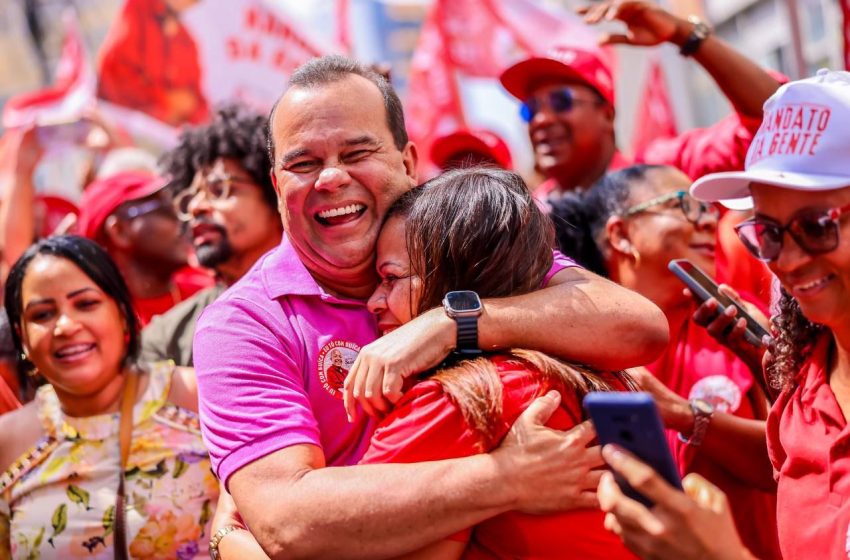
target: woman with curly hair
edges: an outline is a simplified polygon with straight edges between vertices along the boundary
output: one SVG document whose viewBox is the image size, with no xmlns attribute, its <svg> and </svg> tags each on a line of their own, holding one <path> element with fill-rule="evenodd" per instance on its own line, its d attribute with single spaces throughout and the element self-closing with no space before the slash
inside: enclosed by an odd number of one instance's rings
<svg viewBox="0 0 850 560">
<path fill-rule="evenodd" d="M 765 105 L 765 121 L 749 150 L 746 171 L 711 175 L 696 182 L 691 192 L 698 199 L 752 203 L 755 216 L 735 227 L 742 242 L 754 256 L 767 263 L 783 288 L 773 325 L 776 340 L 766 364 L 773 383 L 781 392 L 770 412 L 767 425 L 767 443 L 777 485 L 777 521 L 781 551 L 785 559 L 846 558 L 850 536 L 850 300 L 850 160 L 846 155 L 850 139 L 850 73 L 822 71 L 816 77 L 784 85 Z M 753 558 L 733 530 L 727 501 L 718 490 L 697 477 L 684 482 L 692 500 L 646 472 L 646 467 L 623 453 L 607 447 L 603 452 L 612 467 L 649 494 L 656 504 L 652 512 L 623 496 L 607 476 L 600 484 L 599 499 L 611 516 L 608 523 L 638 554 L 659 558 Z"/>
</svg>

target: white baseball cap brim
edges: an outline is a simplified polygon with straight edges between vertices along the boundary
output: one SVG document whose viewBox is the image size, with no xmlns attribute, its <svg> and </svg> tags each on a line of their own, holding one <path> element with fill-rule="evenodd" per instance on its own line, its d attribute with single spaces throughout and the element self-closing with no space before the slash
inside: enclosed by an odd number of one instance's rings
<svg viewBox="0 0 850 560">
<path fill-rule="evenodd" d="M 825 191 L 850 186 L 850 178 L 846 175 L 827 175 L 808 173 L 801 173 L 768 169 L 751 169 L 746 171 L 713 173 L 699 179 L 690 187 L 690 194 L 698 200 L 717 202 L 730 209 L 745 210 L 753 207 L 750 189 L 751 183 L 760 183 L 793 190 L 816 191 Z"/>
</svg>

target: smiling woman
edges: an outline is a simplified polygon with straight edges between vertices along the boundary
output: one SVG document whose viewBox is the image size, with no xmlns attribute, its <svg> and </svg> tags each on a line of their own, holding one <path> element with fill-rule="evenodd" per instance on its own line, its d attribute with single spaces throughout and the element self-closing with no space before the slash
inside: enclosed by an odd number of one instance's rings
<svg viewBox="0 0 850 560">
<path fill-rule="evenodd" d="M 199 435 L 196 389 L 191 372 L 175 368 L 169 363 L 138 365 L 139 327 L 126 286 L 113 262 L 96 243 L 73 235 L 48 238 L 30 248 L 12 268 L 6 285 L 5 302 L 16 350 L 24 356 L 29 367 L 47 380 L 31 403 L 0 418 L 0 468 L 7 469 L 0 477 L 0 556 L 27 557 L 53 553 L 65 557 L 192 558 L 199 554 L 217 496 L 217 483 L 209 471 L 209 461 Z"/>
</svg>

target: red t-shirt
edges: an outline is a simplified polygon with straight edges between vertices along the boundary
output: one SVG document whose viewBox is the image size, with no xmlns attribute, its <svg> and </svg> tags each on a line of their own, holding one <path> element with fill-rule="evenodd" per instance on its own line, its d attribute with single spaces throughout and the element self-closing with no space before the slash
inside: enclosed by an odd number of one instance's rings
<svg viewBox="0 0 850 560">
<path fill-rule="evenodd" d="M 0 415 L 19 408 L 21 405 L 14 393 L 3 377 L 0 377 Z"/>
<path fill-rule="evenodd" d="M 721 406 L 729 406 L 726 411 L 743 418 L 752 419 L 756 417 L 754 408 L 747 394 L 754 382 L 749 368 L 731 352 L 714 340 L 705 329 L 693 323 L 688 313 L 688 319 L 677 329 L 671 324 L 671 343 L 659 359 L 646 367 L 669 388 L 684 398 L 703 398 Z M 677 432 L 668 429 L 668 440 L 681 474 L 696 472 L 715 484 L 728 496 L 739 533 L 749 550 L 761 560 L 781 557 L 776 532 L 776 496 L 753 488 L 735 477 L 723 467 L 698 453 L 698 449 L 679 441 Z"/>
<path fill-rule="evenodd" d="M 187 267 L 174 274 L 172 280 L 176 291 L 152 298 L 135 298 L 133 303 L 141 322 L 142 327 L 148 324 L 154 316 L 163 314 L 178 303 L 187 299 L 199 291 L 214 285 L 214 278 L 203 271 Z"/>
<path fill-rule="evenodd" d="M 793 388 L 783 391 L 771 409 L 767 427 L 768 448 L 778 486 L 778 527 L 782 554 L 789 559 L 847 559 L 850 554 L 850 428 L 828 382 L 826 366 L 830 353 L 835 351 L 831 336 L 825 335 L 818 342 L 811 356 L 802 369 Z"/>
<path fill-rule="evenodd" d="M 409 390 L 393 410 L 380 424 L 361 463 L 409 463 L 469 456 L 491 450 L 502 440 L 519 415 L 533 400 L 547 390 L 538 372 L 522 362 L 505 355 L 492 356 L 503 386 L 502 413 L 497 422 L 495 442 L 488 445 L 480 433 L 468 425 L 459 409 L 437 381 L 425 380 Z M 605 559 L 634 558 L 615 535 L 603 528 L 603 513 L 599 510 L 579 510 L 562 514 L 538 516 L 509 511 L 485 521 L 473 527 L 471 536 L 466 533 L 451 538 L 458 540 L 470 539 L 465 558 L 550 558 Z M 562 394 L 562 404 L 546 425 L 555 429 L 567 430 L 583 420 L 579 401 L 574 393 Z M 612 375 L 611 381 L 625 389 Z"/>
</svg>

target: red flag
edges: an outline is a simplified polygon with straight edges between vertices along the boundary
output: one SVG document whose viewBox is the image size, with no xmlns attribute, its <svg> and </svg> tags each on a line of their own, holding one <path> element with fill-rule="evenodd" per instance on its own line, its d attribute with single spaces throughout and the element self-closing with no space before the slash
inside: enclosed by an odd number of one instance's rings
<svg viewBox="0 0 850 560">
<path fill-rule="evenodd" d="M 653 57 L 650 62 L 650 67 L 648 72 L 641 102 L 636 113 L 637 117 L 632 143 L 633 154 L 642 154 L 652 142 L 659 139 L 676 137 L 677 133 L 675 116 L 668 93 L 661 64 L 657 57 Z"/>
<path fill-rule="evenodd" d="M 85 110 L 94 105 L 95 79 L 92 70 L 87 61 L 78 23 L 71 10 L 63 14 L 65 33 L 63 46 L 53 85 L 43 89 L 18 95 L 9 99 L 3 108 L 2 121 L 3 127 L 8 128 L 21 127 L 36 123 L 45 124 L 63 123 L 77 120 Z"/>
</svg>

